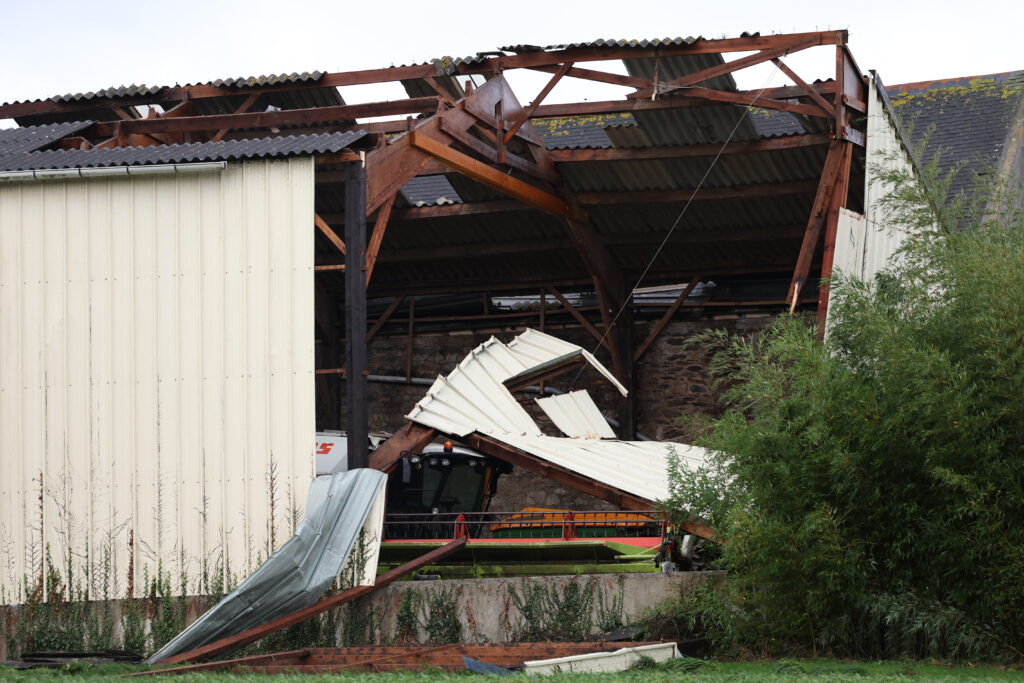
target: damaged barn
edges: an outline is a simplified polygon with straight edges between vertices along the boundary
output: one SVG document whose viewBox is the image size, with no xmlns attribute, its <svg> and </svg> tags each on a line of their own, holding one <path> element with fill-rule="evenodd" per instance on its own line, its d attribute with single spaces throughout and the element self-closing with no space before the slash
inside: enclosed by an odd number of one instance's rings
<svg viewBox="0 0 1024 683">
<path fill-rule="evenodd" d="M 878 152 L 896 151 L 895 163 L 910 163 L 882 85 L 854 62 L 845 31 L 510 47 L 468 58 L 361 71 L 297 74 L 162 87 L 132 87 L 0 105 L 0 114 L 20 127 L 0 131 L 0 392 L 0 587 L 17 603 L 46 572 L 44 556 L 111 565 L 110 598 L 162 571 L 172 583 L 250 575 L 296 531 L 316 468 L 315 433 L 345 430 L 346 457 L 329 468 L 390 471 L 388 498 L 416 520 L 385 525 L 405 547 L 379 567 L 395 571 L 425 549 L 470 536 L 457 551 L 508 558 L 517 528 L 578 542 L 600 527 L 627 546 L 661 540 L 660 518 L 649 511 L 667 492 L 667 452 L 700 462 L 674 420 L 707 381 L 701 359 L 683 363 L 673 325 L 754 330 L 782 311 L 800 311 L 827 322 L 828 289 L 817 284 L 839 266 L 870 275 L 896 247 L 900 235 L 877 235 L 872 161 Z M 465 501 L 415 469 L 460 453 L 443 441 L 461 443 L 466 470 L 478 469 Z M 546 98 L 569 77 L 620 86 L 626 96 L 616 100 L 550 104 Z M 811 83 L 785 64 L 790 54 L 811 48 L 834 51 L 836 70 Z M 792 84 L 748 91 L 737 88 L 734 71 L 769 63 Z M 350 105 L 341 96 L 347 86 L 400 83 L 406 98 Z M 551 75 L 539 93 L 516 93 L 505 75 L 523 68 Z M 370 429 L 394 433 L 371 454 Z M 618 59 L 624 74 L 589 68 Z M 692 519 L 688 531 L 706 537 L 712 532 Z M 429 530 L 424 516 L 439 519 L 444 533 Z"/>
</svg>

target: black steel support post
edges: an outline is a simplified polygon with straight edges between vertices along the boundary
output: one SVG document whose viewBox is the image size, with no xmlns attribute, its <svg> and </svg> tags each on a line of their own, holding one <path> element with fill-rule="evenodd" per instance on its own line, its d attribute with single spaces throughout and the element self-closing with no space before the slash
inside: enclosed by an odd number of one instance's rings
<svg viewBox="0 0 1024 683">
<path fill-rule="evenodd" d="M 637 429 L 635 420 L 636 398 L 635 365 L 634 361 L 635 345 L 634 324 L 631 299 L 629 299 L 617 321 L 615 332 L 618 336 L 617 341 L 625 376 L 621 379 L 629 394 L 621 399 L 619 415 L 620 426 L 619 431 L 620 438 L 624 440 L 636 440 Z"/>
<path fill-rule="evenodd" d="M 368 408 L 367 309 L 365 263 L 366 239 L 366 177 L 365 160 L 345 163 L 345 240 L 346 244 L 345 293 L 346 352 L 346 393 L 348 414 L 346 419 L 348 470 L 369 467 L 368 442 Z"/>
</svg>

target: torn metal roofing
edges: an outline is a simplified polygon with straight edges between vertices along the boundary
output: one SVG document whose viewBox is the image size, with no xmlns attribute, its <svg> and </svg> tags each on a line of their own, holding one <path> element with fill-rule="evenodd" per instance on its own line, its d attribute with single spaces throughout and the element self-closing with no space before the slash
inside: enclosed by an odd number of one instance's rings
<svg viewBox="0 0 1024 683">
<path fill-rule="evenodd" d="M 561 437 L 545 435 L 505 386 L 504 382 L 537 366 L 569 354 L 580 353 L 621 391 L 625 391 L 607 369 L 582 348 L 530 328 L 506 345 L 493 337 L 475 349 L 446 377 L 440 377 L 406 417 L 412 421 L 454 436 L 464 436 L 476 432 L 591 479 L 653 502 L 668 497 L 668 456 L 674 451 L 686 468 L 695 469 L 704 462 L 704 449 L 683 444 L 662 442 L 631 442 L 602 438 L 596 423 L 594 402 L 568 396 L 552 403 L 541 404 L 547 412 L 553 409 L 558 416 L 556 423 L 567 436 Z M 568 400 L 575 404 L 573 411 L 567 409 Z"/>
<path fill-rule="evenodd" d="M 71 135 L 91 125 L 91 121 L 60 123 L 37 126 L 30 126 L 18 128 L 0 129 L 0 164 L 4 158 L 24 155 L 37 150 L 65 137 Z"/>
<path fill-rule="evenodd" d="M 386 475 L 375 470 L 358 469 L 314 479 L 309 490 L 306 516 L 290 539 L 232 592 L 154 654 L 146 663 L 155 664 L 169 657 L 242 632 L 314 604 L 341 573 L 350 556 L 364 538 L 369 547 L 358 550 L 362 564 L 355 575 L 355 585 L 373 585 L 382 535 Z"/>
<path fill-rule="evenodd" d="M 103 167 L 236 160 L 334 153 L 352 145 L 367 135 L 364 131 L 350 131 L 343 133 L 319 134 L 252 139 L 243 139 L 209 142 L 136 147 L 123 147 L 81 150 L 55 150 L 21 153 L 0 158 L 0 171 L 8 171 Z"/>
<path fill-rule="evenodd" d="M 616 436 L 587 391 L 578 390 L 564 394 L 549 396 L 535 399 L 537 404 L 562 432 L 572 438 L 585 438 L 589 439 L 602 438 L 614 439 Z"/>
</svg>

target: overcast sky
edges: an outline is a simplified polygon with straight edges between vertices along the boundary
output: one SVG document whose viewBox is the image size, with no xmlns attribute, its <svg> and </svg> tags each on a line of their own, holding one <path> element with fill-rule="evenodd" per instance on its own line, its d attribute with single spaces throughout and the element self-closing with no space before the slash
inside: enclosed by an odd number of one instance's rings
<svg viewBox="0 0 1024 683">
<path fill-rule="evenodd" d="M 145 0 L 94 2 L 2 0 L 4 20 L 0 24 L 0 103 L 130 84 L 169 85 L 232 77 L 301 71 L 340 71 L 424 62 L 443 55 L 463 56 L 516 44 L 544 45 L 609 38 L 637 39 L 680 36 L 735 37 L 745 31 L 765 34 L 833 29 L 849 29 L 852 51 L 862 70 L 876 69 L 886 85 L 1024 69 L 1024 51 L 1020 37 L 1024 21 L 1024 0 L 1008 0 L 808 2 L 803 0 L 674 2 L 606 0 L 526 2 L 409 2 L 405 0 L 337 2 L 307 0 L 226 2 L 187 0 L 156 2 Z M 822 46 L 787 60 L 807 81 L 832 76 L 835 52 Z M 618 98 L 626 91 L 565 79 L 548 101 Z M 398 85 L 341 90 L 348 102 L 398 98 L 405 95 Z M 772 67 L 737 74 L 741 88 L 780 85 L 788 81 Z M 549 76 L 538 74 L 512 81 L 522 100 L 528 101 Z"/>
</svg>

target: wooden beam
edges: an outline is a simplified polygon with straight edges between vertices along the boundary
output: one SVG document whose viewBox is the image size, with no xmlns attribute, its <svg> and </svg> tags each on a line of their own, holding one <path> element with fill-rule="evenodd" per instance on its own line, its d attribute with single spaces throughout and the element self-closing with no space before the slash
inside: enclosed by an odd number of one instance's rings
<svg viewBox="0 0 1024 683">
<path fill-rule="evenodd" d="M 559 178 L 556 174 L 546 172 L 535 164 L 498 147 L 493 148 L 474 136 L 467 130 L 458 130 L 455 125 L 443 120 L 440 128 L 446 133 L 485 158 L 493 160 L 499 164 L 508 166 L 546 183 L 558 182 Z M 496 136 L 491 132 L 484 129 L 475 128 L 486 135 L 493 141 L 497 140 Z"/>
<path fill-rule="evenodd" d="M 393 314 L 405 299 L 405 296 L 400 296 L 395 297 L 383 313 L 374 323 L 367 334 L 367 345 Z"/>
<path fill-rule="evenodd" d="M 234 114 L 246 113 L 259 97 L 260 93 L 253 93 L 247 97 L 245 101 L 234 111 Z M 222 128 L 213 135 L 210 140 L 212 142 L 216 142 L 222 139 L 227 132 L 229 132 L 230 128 Z"/>
<path fill-rule="evenodd" d="M 540 458 L 532 454 L 482 434 L 475 432 L 458 439 L 474 449 L 535 473 L 545 478 L 570 487 L 587 494 L 597 497 L 621 508 L 636 510 L 650 510 L 654 502 L 616 488 Z M 682 526 L 688 533 L 692 533 L 704 538 L 714 538 L 714 531 L 691 517 Z"/>
<path fill-rule="evenodd" d="M 226 128 L 263 128 L 353 120 L 359 118 L 418 113 L 434 113 L 437 109 L 439 97 L 422 97 L 395 101 L 262 112 L 180 117 L 176 118 L 142 119 L 117 122 L 125 133 L 179 132 L 186 131 L 211 131 Z M 112 124 L 98 123 L 93 126 L 98 131 L 114 130 Z"/>
<path fill-rule="evenodd" d="M 823 112 L 831 117 L 835 108 L 828 101 L 779 58 L 773 58 L 771 61 L 782 71 L 788 76 L 815 102 L 821 107 Z"/>
<path fill-rule="evenodd" d="M 799 51 L 820 44 L 818 40 L 811 38 L 793 40 L 772 48 L 762 50 L 754 54 L 707 68 L 663 83 L 657 84 L 658 94 L 664 93 L 690 86 L 752 66 L 790 53 Z M 635 98 L 649 98 L 654 92 L 651 88 L 634 93 L 629 96 Z"/>
<path fill-rule="evenodd" d="M 696 274 L 683 289 L 680 294 L 673 303 L 667 310 L 635 352 L 633 358 L 634 362 L 639 361 L 647 349 L 655 340 L 692 292 L 700 280 L 700 276 Z"/>
<path fill-rule="evenodd" d="M 562 199 L 515 178 L 507 175 L 473 158 L 452 149 L 443 143 L 416 131 L 409 133 L 412 146 L 434 157 L 444 164 L 474 180 L 506 194 L 535 208 L 560 217 L 570 218 L 574 215 L 568 204 Z"/>
<path fill-rule="evenodd" d="M 558 290 L 553 287 L 547 287 L 547 289 L 561 304 L 584 328 L 595 340 L 611 352 L 611 347 L 607 339 L 603 339 L 603 335 L 583 316 L 581 312 L 566 299 Z"/>
<path fill-rule="evenodd" d="M 366 271 L 366 285 L 368 288 L 388 222 L 397 193 L 394 194 L 379 207 L 372 235 L 369 243 L 367 247 L 365 267 Z"/>
<path fill-rule="evenodd" d="M 403 427 L 385 441 L 371 454 L 369 467 L 387 473 L 392 472 L 403 451 L 419 452 L 433 441 L 437 434 L 436 430 L 408 421 Z"/>
<path fill-rule="evenodd" d="M 512 140 L 516 133 L 530 118 L 537 108 L 560 80 L 572 66 L 570 62 L 557 67 L 552 77 L 534 99 L 516 119 L 505 134 L 504 143 L 506 144 Z"/>
<path fill-rule="evenodd" d="M 696 157 L 712 157 L 720 154 L 727 155 L 766 153 L 783 150 L 812 147 L 827 145 L 831 138 L 826 134 L 805 134 L 774 138 L 732 142 L 724 147 L 719 143 L 658 147 L 630 148 L 566 149 L 548 151 L 556 163 L 573 163 L 599 161 L 635 161 L 676 159 Z"/>
<path fill-rule="evenodd" d="M 267 623 L 189 651 L 163 659 L 160 664 L 175 664 L 186 661 L 199 661 L 231 651 L 288 627 L 302 622 L 382 588 L 405 576 L 430 565 L 453 554 L 464 547 L 468 537 L 460 537 L 415 559 L 385 573 L 377 577 L 373 586 L 356 586 L 319 601 L 311 606 L 273 620 Z"/>
<path fill-rule="evenodd" d="M 533 118 L 542 118 L 619 113 L 630 113 L 640 111 L 653 111 L 710 106 L 723 102 L 747 105 L 756 100 L 756 106 L 766 108 L 778 108 L 782 105 L 795 105 L 800 113 L 811 111 L 816 115 L 822 115 L 817 107 L 784 102 L 786 99 L 806 96 L 798 86 L 784 86 L 762 90 L 751 90 L 732 92 L 717 91 L 705 88 L 690 88 L 682 92 L 654 100 L 644 99 L 631 99 L 540 105 L 534 113 Z M 812 85 L 821 94 L 836 93 L 836 85 L 832 81 Z M 689 97 L 690 93 L 700 97 Z"/>
<path fill-rule="evenodd" d="M 575 198 L 581 203 L 587 205 L 645 204 L 664 202 L 671 202 L 743 199 L 795 194 L 808 194 L 814 192 L 817 186 L 817 181 L 796 181 L 792 182 L 757 184 L 731 187 L 650 191 L 578 193 Z"/>
<path fill-rule="evenodd" d="M 832 276 L 836 238 L 840 209 L 846 206 L 850 181 L 850 175 L 852 160 L 852 143 L 846 142 L 844 146 L 843 156 L 840 166 L 825 225 L 825 238 L 819 289 L 817 320 L 819 334 L 823 339 L 827 317 L 827 312 L 829 301 L 829 284 L 828 279 Z"/>
<path fill-rule="evenodd" d="M 621 305 L 625 311 L 626 300 L 613 303 L 599 277 L 594 274 L 593 279 L 595 291 L 599 304 L 598 308 L 603 322 L 604 332 L 598 343 L 604 345 L 606 343 L 612 358 L 613 370 L 616 377 L 625 387 L 627 378 L 626 363 L 622 353 L 622 348 L 618 342 L 618 337 L 613 328 L 616 323 L 615 315 Z"/>
<path fill-rule="evenodd" d="M 818 186 L 811 212 L 792 278 L 787 299 L 791 302 L 790 312 L 794 311 L 809 273 L 811 262 L 817 246 L 822 226 L 836 182 L 838 171 L 847 147 L 834 140 L 830 147 Z"/>
<path fill-rule="evenodd" d="M 565 75 L 574 78 L 639 89 L 653 87 L 650 79 L 576 67 L 567 68 Z M 557 74 L 562 68 L 554 66 L 537 66 L 529 68 L 537 71 Z"/>
<path fill-rule="evenodd" d="M 347 255 L 345 242 L 342 239 L 318 213 L 314 213 L 314 222 L 316 226 L 340 252 L 343 255 Z"/>
<path fill-rule="evenodd" d="M 756 36 L 641 46 L 618 45 L 588 46 L 487 57 L 471 63 L 462 63 L 452 66 L 451 75 L 490 74 L 510 69 L 560 65 L 569 62 L 608 61 L 626 59 L 772 50 L 782 48 L 793 50 L 795 45 L 845 45 L 849 39 L 847 31 L 822 31 L 794 34 Z M 57 102 L 49 99 L 0 105 L 0 118 L 12 118 L 35 115 L 94 111 L 113 107 L 178 102 L 190 99 L 203 99 L 263 93 L 316 89 L 437 77 L 435 64 L 416 65 L 323 74 L 317 81 L 289 81 L 273 84 L 231 85 L 200 84 L 162 88 L 144 96 L 112 97 L 99 97 L 71 102 Z"/>
</svg>

